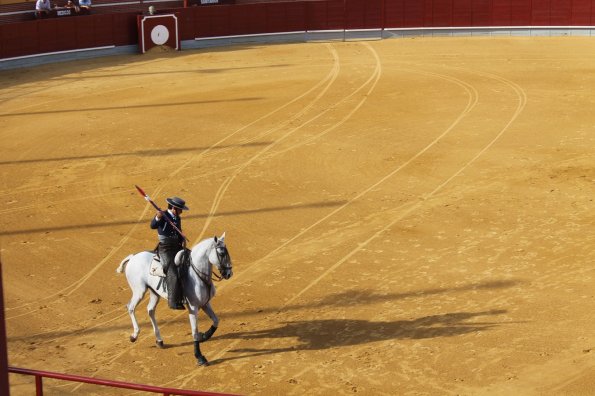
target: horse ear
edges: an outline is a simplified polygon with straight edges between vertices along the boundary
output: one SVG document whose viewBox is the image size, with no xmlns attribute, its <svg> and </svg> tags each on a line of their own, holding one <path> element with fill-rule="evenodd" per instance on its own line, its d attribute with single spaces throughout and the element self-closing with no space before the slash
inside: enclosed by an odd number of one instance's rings
<svg viewBox="0 0 595 396">
<path fill-rule="evenodd" d="M 223 233 L 219 239 L 223 242 L 224 242 L 225 238 L 225 232 L 223 232 Z"/>
<path fill-rule="evenodd" d="M 217 243 L 218 241 L 217 236 L 214 236 L 214 242 Z"/>
</svg>

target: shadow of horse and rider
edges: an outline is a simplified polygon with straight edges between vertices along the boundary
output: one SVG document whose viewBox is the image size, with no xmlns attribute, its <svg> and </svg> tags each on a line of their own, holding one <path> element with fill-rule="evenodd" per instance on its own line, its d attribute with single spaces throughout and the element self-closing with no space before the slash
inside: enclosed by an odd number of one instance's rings
<svg viewBox="0 0 595 396">
<path fill-rule="evenodd" d="M 503 322 L 496 319 L 497 316 L 507 314 L 506 310 L 494 310 L 471 312 L 458 312 L 427 316 L 410 320 L 380 321 L 357 319 L 310 319 L 282 322 L 278 326 L 268 329 L 236 332 L 224 334 L 215 337 L 218 341 L 229 340 L 252 340 L 273 341 L 278 340 L 280 344 L 291 346 L 269 348 L 239 348 L 229 350 L 236 356 L 229 356 L 210 361 L 210 365 L 261 356 L 299 351 L 313 351 L 363 345 L 376 342 L 395 340 L 409 340 L 452 337 L 482 331 L 487 331 L 501 325 Z M 192 344 L 192 342 L 182 342 L 168 346 L 168 348 L 176 348 Z"/>
<path fill-rule="evenodd" d="M 361 345 L 381 341 L 451 337 L 481 331 L 486 331 L 497 327 L 503 323 L 495 318 L 508 312 L 504 310 L 488 310 L 476 312 L 458 312 L 427 316 L 410 320 L 380 321 L 353 319 L 312 319 L 282 322 L 279 326 L 268 329 L 230 333 L 218 336 L 218 339 L 267 340 L 289 340 L 279 342 L 284 344 L 291 343 L 290 346 L 274 348 L 241 348 L 229 350 L 237 355 L 211 361 L 211 365 L 228 361 L 266 355 L 296 351 L 323 350 L 340 347 Z"/>
</svg>

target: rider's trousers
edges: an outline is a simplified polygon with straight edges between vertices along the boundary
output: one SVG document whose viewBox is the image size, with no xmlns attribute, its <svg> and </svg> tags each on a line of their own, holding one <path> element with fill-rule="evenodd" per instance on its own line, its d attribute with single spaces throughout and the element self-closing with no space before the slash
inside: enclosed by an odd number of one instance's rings
<svg viewBox="0 0 595 396">
<path fill-rule="evenodd" d="M 178 244 L 173 245 L 171 244 L 164 244 L 160 243 L 158 247 L 159 253 L 164 271 L 166 275 L 166 285 L 168 292 L 168 304 L 170 308 L 175 309 L 179 308 L 182 303 L 182 291 L 177 267 L 174 262 L 175 255 L 184 247 Z"/>
</svg>

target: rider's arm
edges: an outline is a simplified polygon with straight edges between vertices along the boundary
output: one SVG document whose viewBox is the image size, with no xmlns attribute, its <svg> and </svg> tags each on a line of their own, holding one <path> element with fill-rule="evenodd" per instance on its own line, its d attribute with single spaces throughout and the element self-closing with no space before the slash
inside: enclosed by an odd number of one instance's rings
<svg viewBox="0 0 595 396">
<path fill-rule="evenodd" d="M 163 214 L 162 212 L 157 212 L 156 216 L 153 218 L 150 225 L 151 229 L 156 229 L 161 225 L 162 225 L 164 221 Z"/>
</svg>

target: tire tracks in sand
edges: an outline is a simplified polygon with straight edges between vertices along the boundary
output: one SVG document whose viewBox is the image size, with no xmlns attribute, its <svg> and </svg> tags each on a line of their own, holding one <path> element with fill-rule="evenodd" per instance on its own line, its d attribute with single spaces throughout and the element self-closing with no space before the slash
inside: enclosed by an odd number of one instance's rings
<svg viewBox="0 0 595 396">
<path fill-rule="evenodd" d="M 333 58 L 333 63 L 328 74 L 311 88 L 293 99 L 227 135 L 196 156 L 194 155 L 190 156 L 180 165 L 170 173 L 170 177 L 155 188 L 150 194 L 153 196 L 158 195 L 165 187 L 169 180 L 173 179 L 192 163 L 202 160 L 211 151 L 223 143 L 251 127 L 279 112 L 291 105 L 298 102 L 322 87 L 325 93 L 336 79 L 339 73 L 340 67 L 336 52 L 329 45 L 329 50 Z M 109 253 L 85 275 L 75 282 L 62 288 L 47 296 L 42 301 L 46 301 L 53 300 L 57 297 L 63 295 L 67 296 L 71 294 L 83 285 L 90 277 L 119 251 L 125 244 L 136 229 L 135 224 Z M 7 307 L 7 311 L 24 308 L 41 301 L 32 301 L 15 307 Z M 152 208 L 148 203 L 138 217 L 139 222 L 145 218 L 147 213 Z M 300 116 L 302 112 L 299 113 L 289 118 L 285 124 L 287 124 L 296 119 Z M 7 321 L 33 312 L 27 312 L 22 315 L 6 317 Z M 311 107 L 315 103 L 311 102 L 306 107 Z M 315 101 L 319 99 L 321 95 L 317 95 Z M 281 127 L 270 129 L 271 132 Z M 248 140 L 253 141 L 258 138 Z"/>
<path fill-rule="evenodd" d="M 286 247 L 296 240 L 358 200 L 381 185 L 386 182 L 392 177 L 404 169 L 425 153 L 447 135 L 467 116 L 478 103 L 478 93 L 474 86 L 454 77 L 437 73 L 420 71 L 411 69 L 402 69 L 406 72 L 418 73 L 427 76 L 442 79 L 460 86 L 466 93 L 468 98 L 466 106 L 449 126 L 436 138 L 408 160 L 365 189 L 361 191 L 354 197 L 341 206 L 335 209 L 276 248 L 260 259 L 252 263 L 249 267 L 245 267 L 242 275 L 249 274 L 249 270 L 255 266 L 260 265 L 282 249 Z M 344 257 L 290 299 L 284 303 L 283 307 L 287 306 L 305 293 L 327 275 L 346 261 L 377 236 L 374 235 L 356 249 Z M 375 72 L 377 74 L 376 83 L 380 78 L 382 70 L 380 58 L 374 49 L 366 43 L 366 47 L 372 52 L 376 60 L 377 66 Z M 241 340 L 236 340 L 225 347 L 219 354 L 215 355 L 214 359 L 221 359 L 224 355 L 238 344 Z M 197 374 L 196 372 L 187 376 L 181 384 L 182 387 L 186 386 Z M 407 214 L 418 208 L 416 204 L 404 213 Z M 370 89 L 366 97 L 374 90 Z M 362 106 L 363 102 L 358 105 L 357 109 Z M 223 289 L 225 285 L 219 288 Z M 341 123 L 345 122 L 344 118 Z M 235 279 L 237 282 L 237 274 Z"/>
<path fill-rule="evenodd" d="M 355 90 L 338 101 L 334 106 L 330 107 L 300 123 L 297 127 L 292 128 L 259 152 L 237 167 L 235 172 L 225 181 L 221 185 L 217 193 L 208 218 L 213 217 L 224 196 L 225 193 L 231 184 L 241 172 L 255 161 L 268 153 L 270 156 L 275 155 L 269 152 L 283 141 L 300 129 L 304 127 L 325 115 L 350 99 L 371 84 L 367 92 L 354 108 L 349 111 L 345 117 L 316 135 L 313 138 L 317 138 L 321 137 L 345 123 L 365 102 L 377 84 L 381 74 L 381 67 L 379 59 L 374 50 L 366 44 L 366 45 L 375 55 L 375 66 L 374 71 L 370 77 Z M 282 125 L 265 132 L 265 136 L 274 131 L 278 130 L 305 115 L 326 93 L 338 76 L 340 68 L 335 66 L 336 73 L 325 89 L 308 105 L 301 111 L 284 122 Z M 288 149 L 292 149 L 303 145 L 313 140 L 311 139 L 294 144 Z M 208 219 L 205 223 L 203 230 L 195 243 L 201 239 L 211 220 Z M 328 46 L 334 52 L 335 62 L 338 67 L 338 56 L 333 48 Z M 160 325 L 160 329 L 166 327 L 168 323 Z M 260 134 L 257 138 L 261 138 L 264 134 Z M 177 317 L 184 314 L 180 313 Z"/>
<path fill-rule="evenodd" d="M 333 60 L 331 68 L 327 75 L 311 88 L 298 96 L 233 132 L 217 142 L 197 156 L 190 157 L 171 173 L 170 180 L 193 162 L 204 158 L 209 152 L 236 135 L 292 105 L 302 100 L 318 90 L 323 90 L 313 99 L 309 99 L 308 103 L 301 111 L 289 118 L 282 124 L 249 140 L 253 141 L 286 125 L 300 117 L 318 101 L 331 86 L 339 75 L 340 63 L 335 49 L 328 44 L 328 48 Z M 54 300 L 45 305 L 57 304 L 56 297 L 71 295 L 85 284 L 106 262 L 110 262 L 114 256 L 126 243 L 136 228 L 136 224 L 129 231 L 110 252 L 106 257 L 97 264 L 84 276 L 76 282 L 66 286 L 46 297 L 44 301 Z M 36 336 L 56 332 L 75 329 L 80 332 L 84 333 L 100 326 L 97 324 L 90 327 L 85 327 L 89 323 L 94 323 L 103 319 L 103 325 L 127 316 L 127 312 L 108 319 L 104 319 L 120 309 L 115 309 L 82 324 L 71 325 L 67 328 L 59 327 L 36 334 Z M 27 315 L 34 314 L 37 309 L 7 317 L 7 319 L 14 319 Z M 34 301 L 10 308 L 10 310 L 25 308 L 33 304 L 37 304 L 41 301 Z M 158 194 L 169 180 L 166 180 L 153 191 L 151 195 Z M 143 219 L 150 208 L 148 204 L 139 217 L 139 221 Z M 119 357 L 124 352 L 118 353 Z M 82 331 L 79 326 L 84 327 Z M 48 341 L 55 341 L 55 338 Z"/>
<path fill-rule="evenodd" d="M 489 143 L 485 146 L 459 169 L 430 192 L 422 197 L 423 199 L 417 202 L 411 204 L 406 208 L 398 208 L 395 212 L 399 212 L 396 216 L 383 227 L 340 259 L 290 299 L 283 304 L 279 311 L 293 302 L 313 287 L 364 248 L 394 226 L 399 222 L 413 213 L 424 205 L 426 201 L 434 197 L 446 186 L 450 183 L 494 145 L 509 128 L 524 110 L 527 102 L 527 97 L 525 91 L 517 84 L 500 76 L 490 73 L 475 72 L 475 74 L 494 79 L 506 85 L 513 90 L 517 97 L 518 103 L 515 111 L 509 120 Z M 307 367 L 290 377 L 294 379 L 301 377 L 308 372 L 314 370 L 323 369 L 324 364 L 315 364 Z M 348 352 L 334 357 L 337 359 L 346 358 L 364 350 L 366 347 L 352 348 Z M 447 390 L 435 384 L 437 388 L 436 390 L 442 392 Z M 427 383 L 428 377 L 423 379 Z M 375 320 L 373 317 L 368 320 Z M 223 356 L 224 352 L 219 355 Z"/>
</svg>

